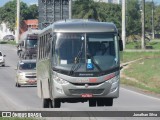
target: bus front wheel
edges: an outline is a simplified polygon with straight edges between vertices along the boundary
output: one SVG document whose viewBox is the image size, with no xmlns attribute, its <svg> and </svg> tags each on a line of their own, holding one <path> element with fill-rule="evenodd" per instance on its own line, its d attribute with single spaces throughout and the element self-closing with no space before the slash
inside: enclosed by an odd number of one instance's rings
<svg viewBox="0 0 160 120">
<path fill-rule="evenodd" d="M 52 107 L 55 108 L 60 108 L 61 107 L 61 103 L 59 99 L 56 99 L 52 100 Z"/>
<path fill-rule="evenodd" d="M 105 102 L 105 106 L 113 106 L 113 98 L 107 98 Z"/>
<path fill-rule="evenodd" d="M 96 100 L 92 99 L 90 100 L 89 101 L 89 107 L 95 107 L 96 105 Z"/>
<path fill-rule="evenodd" d="M 113 98 L 99 98 L 101 99 L 97 99 L 97 106 L 113 106 Z"/>
<path fill-rule="evenodd" d="M 52 108 L 52 104 L 51 99 L 43 99 L 43 108 Z"/>
</svg>

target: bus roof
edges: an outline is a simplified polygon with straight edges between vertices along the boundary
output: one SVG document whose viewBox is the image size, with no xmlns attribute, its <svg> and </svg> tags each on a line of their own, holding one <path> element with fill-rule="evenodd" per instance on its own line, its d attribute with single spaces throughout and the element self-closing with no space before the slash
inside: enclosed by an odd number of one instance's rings
<svg viewBox="0 0 160 120">
<path fill-rule="evenodd" d="M 81 33 L 86 32 L 117 32 L 117 28 L 116 28 L 115 24 L 107 22 L 99 22 L 91 20 L 77 19 L 72 19 L 70 20 L 62 20 L 54 23 L 48 27 L 43 30 L 45 31 L 47 29 L 51 29 L 49 28 L 53 29 L 53 32 L 66 32 L 70 33 L 77 32 L 83 32 Z"/>
</svg>

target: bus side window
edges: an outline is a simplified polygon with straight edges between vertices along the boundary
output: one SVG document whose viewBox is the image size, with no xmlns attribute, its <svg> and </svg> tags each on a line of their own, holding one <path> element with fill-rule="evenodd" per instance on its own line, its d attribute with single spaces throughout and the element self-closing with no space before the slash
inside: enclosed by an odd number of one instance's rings
<svg viewBox="0 0 160 120">
<path fill-rule="evenodd" d="M 50 56 L 51 49 L 51 45 L 52 41 L 51 43 L 52 39 L 52 35 L 51 37 L 50 33 L 48 33 L 47 38 L 47 49 L 46 47 L 47 51 L 46 49 L 47 55 L 47 57 Z"/>
<path fill-rule="evenodd" d="M 56 40 L 56 36 L 54 34 L 51 41 L 51 55 L 53 59 L 53 64 L 58 63 L 60 62 L 58 61 L 57 60 L 56 58 L 58 57 L 58 56 L 55 50 L 55 46 L 56 42 L 55 44 Z"/>
<path fill-rule="evenodd" d="M 51 48 L 52 52 L 52 56 L 53 56 L 55 49 L 55 44 L 56 36 L 54 34 L 54 37 L 53 35 L 51 39 L 52 43 L 51 41 L 52 45 L 51 47 L 53 48 Z"/>
</svg>

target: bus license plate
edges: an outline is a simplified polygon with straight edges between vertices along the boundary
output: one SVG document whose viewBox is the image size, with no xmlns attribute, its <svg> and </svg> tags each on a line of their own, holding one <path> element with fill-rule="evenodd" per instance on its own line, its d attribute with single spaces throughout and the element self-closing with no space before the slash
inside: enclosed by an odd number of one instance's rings
<svg viewBox="0 0 160 120">
<path fill-rule="evenodd" d="M 90 98 L 94 96 L 91 94 L 81 94 L 81 97 L 86 98 Z"/>
</svg>

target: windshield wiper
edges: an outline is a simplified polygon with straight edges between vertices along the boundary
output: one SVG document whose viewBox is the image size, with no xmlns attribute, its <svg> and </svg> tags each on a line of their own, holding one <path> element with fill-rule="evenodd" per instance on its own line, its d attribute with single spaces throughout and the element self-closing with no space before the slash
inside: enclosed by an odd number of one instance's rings
<svg viewBox="0 0 160 120">
<path fill-rule="evenodd" d="M 75 62 L 71 68 L 70 72 L 69 73 L 71 76 L 80 66 L 80 64 L 76 67 L 77 63 L 80 63 L 80 59 L 81 59 L 83 51 L 83 42 L 82 42 L 80 51 L 78 53 L 76 57 L 75 56 L 75 61 L 73 62 Z"/>
</svg>

